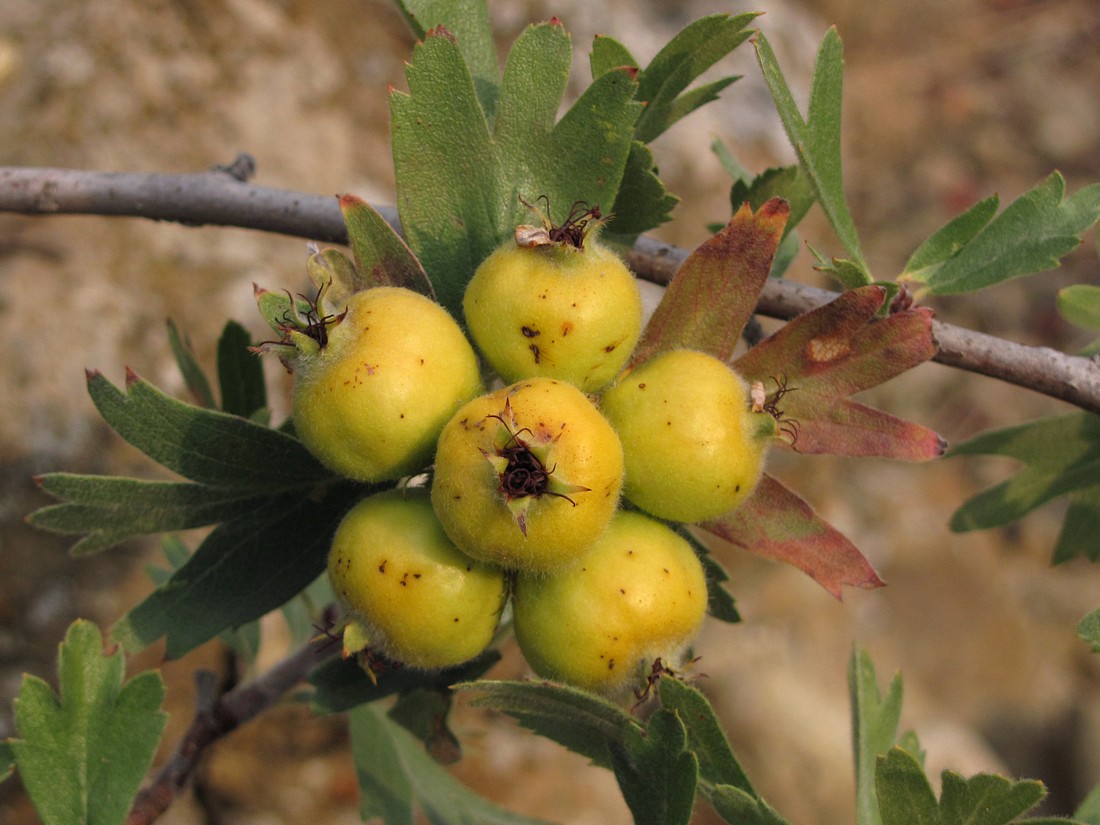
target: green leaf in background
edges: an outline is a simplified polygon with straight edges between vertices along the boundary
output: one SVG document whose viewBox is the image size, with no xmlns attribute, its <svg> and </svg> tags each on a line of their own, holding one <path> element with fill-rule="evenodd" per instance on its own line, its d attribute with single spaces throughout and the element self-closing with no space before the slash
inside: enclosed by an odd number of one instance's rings
<svg viewBox="0 0 1100 825">
<path fill-rule="evenodd" d="M 180 332 L 173 321 L 169 319 L 167 326 L 169 344 L 177 365 L 196 404 L 206 409 L 216 409 L 216 403 L 211 386 L 196 356 L 190 339 Z"/>
<path fill-rule="evenodd" d="M 631 146 L 621 184 L 613 208 L 611 218 L 601 237 L 614 243 L 629 247 L 640 234 L 671 219 L 671 210 L 679 203 L 679 198 L 668 192 L 657 174 L 652 152 L 646 145 L 635 140 Z"/>
<path fill-rule="evenodd" d="M 531 202 L 545 195 L 559 222 L 577 200 L 606 207 L 614 202 L 625 168 L 641 106 L 633 100 L 636 87 L 631 71 L 611 71 L 594 81 L 558 123 L 553 122 L 568 80 L 572 50 L 567 33 L 554 22 L 529 27 L 516 41 L 507 61 L 494 119 L 489 118 L 479 102 L 476 85 L 457 42 L 444 32 L 432 31 L 416 47 L 406 73 L 410 92 L 390 95 L 399 214 L 410 245 L 428 273 L 439 301 L 457 316 L 465 285 L 481 261 L 531 216 L 519 200 L 521 196 Z"/>
<path fill-rule="evenodd" d="M 357 275 L 356 290 L 377 286 L 396 286 L 416 291 L 434 298 L 432 286 L 422 266 L 397 232 L 370 204 L 353 195 L 343 195 L 339 202 L 348 232 L 349 243 L 354 256 Z"/>
<path fill-rule="evenodd" d="M 750 179 L 736 178 L 732 187 L 730 197 L 731 207 L 735 213 L 745 201 L 755 210 L 774 197 L 780 197 L 788 202 L 789 213 L 784 232 L 785 239 L 802 219 L 815 201 L 814 192 L 801 168 L 797 166 L 771 168 Z"/>
<path fill-rule="evenodd" d="M 940 257 L 942 263 L 927 263 L 899 278 L 922 285 L 917 294 L 957 294 L 975 291 L 1007 280 L 1057 267 L 1061 258 L 1080 245 L 1080 235 L 1100 218 L 1100 184 L 1087 185 L 1070 197 L 1065 197 L 1065 179 L 1056 171 L 1034 188 L 1007 206 L 1001 214 L 989 221 L 985 214 L 996 207 L 996 201 L 982 201 L 942 231 L 954 226 L 960 238 L 972 231 L 972 236 L 957 253 L 945 258 L 940 255 L 927 255 L 930 260 Z"/>
<path fill-rule="evenodd" d="M 167 718 L 161 709 L 165 689 L 158 673 L 146 671 L 124 684 L 124 658 L 121 650 L 105 657 L 100 631 L 90 622 L 79 620 L 71 625 L 58 654 L 59 697 L 44 680 L 26 675 L 14 704 L 15 724 L 19 738 L 10 742 L 20 777 L 44 825 L 72 825 L 76 823 L 123 824 L 141 782 L 149 768 Z"/>
<path fill-rule="evenodd" d="M 759 796 L 736 758 L 712 706 L 699 690 L 675 678 L 662 678 L 659 684 L 660 706 L 669 711 L 675 712 L 686 728 L 689 749 L 696 755 L 699 765 L 699 777 L 702 790 L 710 801 L 716 787 L 735 787 L 754 798 Z"/>
<path fill-rule="evenodd" d="M 877 767 L 875 773 L 875 790 L 881 817 L 878 821 L 885 825 L 941 825 L 937 803 L 934 793 L 922 768 L 913 755 L 897 746 L 877 758 Z"/>
<path fill-rule="evenodd" d="M 1075 284 L 1060 290 L 1057 296 L 1057 306 L 1060 313 L 1066 320 L 1078 326 L 1095 331 L 1100 331 L 1100 287 L 1083 284 Z M 1100 338 L 1083 349 L 1079 354 L 1088 358 L 1100 352 Z"/>
<path fill-rule="evenodd" d="M 624 798 L 633 815 L 635 825 L 686 825 L 690 820 L 694 802 L 699 767 L 696 755 L 687 749 L 687 735 L 679 716 L 662 708 L 651 715 L 644 732 L 634 728 L 626 728 L 623 741 L 612 743 L 610 749 L 612 767 Z"/>
<path fill-rule="evenodd" d="M 980 231 L 987 225 L 996 212 L 1000 199 L 995 195 L 978 202 L 940 228 L 917 248 L 907 261 L 899 280 L 915 280 L 922 281 L 938 268 L 957 254 Z"/>
<path fill-rule="evenodd" d="M 760 13 L 745 13 L 735 16 L 713 14 L 693 22 L 673 37 L 655 56 L 646 68 L 639 73 L 637 98 L 647 105 L 638 121 L 635 136 L 647 144 L 684 116 L 717 97 L 719 92 L 738 78 L 725 77 L 685 93 L 689 85 L 719 60 L 731 52 L 753 33 L 746 28 Z"/>
<path fill-rule="evenodd" d="M 694 548 L 703 566 L 707 580 L 708 596 L 707 614 L 721 621 L 728 623 L 738 623 L 742 620 L 736 608 L 734 598 L 723 585 L 729 578 L 729 574 L 721 564 L 714 558 L 709 549 L 686 525 L 669 522 L 668 526 L 676 532 Z"/>
<path fill-rule="evenodd" d="M 361 792 L 360 812 L 364 822 L 378 816 L 385 825 L 413 825 L 415 805 L 422 809 L 432 825 L 546 825 L 542 821 L 512 813 L 481 797 L 463 785 L 430 757 L 417 739 L 375 705 L 365 705 L 349 713 L 351 744 Z"/>
<path fill-rule="evenodd" d="M 763 34 L 759 33 L 754 39 L 761 68 L 787 135 L 798 156 L 801 167 L 838 238 L 849 254 L 854 267 L 836 271 L 846 276 L 842 283 L 848 289 L 873 282 L 862 253 L 857 233 L 846 202 L 843 187 L 840 138 L 843 71 L 843 46 L 835 29 L 830 29 L 822 42 L 815 65 L 807 119 L 803 119 L 770 45 Z"/>
<path fill-rule="evenodd" d="M 88 373 L 89 394 L 103 418 L 128 442 L 169 469 L 191 480 L 212 485 L 227 485 L 269 490 L 292 489 L 332 477 L 295 438 L 239 417 L 212 410 L 204 410 L 169 397 L 128 370 L 126 392 L 121 391 L 95 370 Z"/>
<path fill-rule="evenodd" d="M 762 799 L 753 796 L 738 787 L 724 785 L 715 787 L 710 800 L 717 813 L 727 822 L 733 825 L 790 825 L 789 821 L 784 818 Z"/>
<path fill-rule="evenodd" d="M 63 503 L 42 507 L 28 516 L 28 522 L 36 527 L 67 535 L 87 534 L 72 547 L 71 554 L 78 556 L 98 552 L 140 535 L 201 527 L 253 511 L 267 500 L 268 494 L 247 489 L 216 487 L 185 482 L 149 481 L 129 478 L 63 473 L 52 473 L 36 478 L 42 490 Z"/>
<path fill-rule="evenodd" d="M 1014 521 L 1053 498 L 1068 494 L 1070 503 L 1053 556 L 1056 564 L 1083 554 L 1092 561 L 1100 560 L 1100 548 L 1095 541 L 1100 515 L 1100 416 L 1082 412 L 1040 419 L 1023 425 L 982 433 L 970 440 L 953 446 L 947 455 L 1001 455 L 1017 459 L 1027 465 L 1012 478 L 976 495 L 956 510 L 950 522 L 951 529 L 960 532 L 1000 526 Z"/>
<path fill-rule="evenodd" d="M 876 762 L 879 756 L 887 753 L 894 744 L 900 715 L 903 690 L 900 672 L 894 675 L 884 695 L 879 690 L 874 665 L 867 651 L 854 649 L 849 664 L 848 680 L 852 719 L 852 734 L 856 781 L 857 825 L 883 825 L 876 793 Z"/>
<path fill-rule="evenodd" d="M 1100 825 L 1100 785 L 1096 785 L 1074 813 L 1074 819 L 1079 821 L 1088 825 Z"/>
<path fill-rule="evenodd" d="M 321 715 L 343 712 L 395 694 L 406 694 L 418 690 L 443 691 L 454 685 L 479 678 L 501 658 L 498 651 L 490 648 L 470 661 L 454 667 L 433 671 L 427 671 L 410 668 L 386 668 L 372 680 L 354 657 L 332 659 L 314 669 L 308 680 L 315 689 L 311 699 L 311 709 Z"/>
<path fill-rule="evenodd" d="M 14 774 L 15 763 L 15 758 L 11 743 L 7 740 L 0 740 L 0 784 Z"/>
<path fill-rule="evenodd" d="M 1086 616 L 1080 621 L 1077 627 L 1077 632 L 1080 637 L 1093 646 L 1093 652 L 1100 653 L 1100 609 L 1097 609 Z"/>
<path fill-rule="evenodd" d="M 477 692 L 470 704 L 506 713 L 516 719 L 522 726 L 587 758 L 596 765 L 610 767 L 609 744 L 622 744 L 626 729 L 637 726 L 637 721 L 619 706 L 586 691 L 550 682 L 525 682 L 482 680 L 454 686 L 458 689 Z"/>
<path fill-rule="evenodd" d="M 395 0 L 396 5 L 403 15 L 418 40 L 427 39 L 430 31 L 441 26 L 455 38 L 471 75 L 479 103 L 490 123 L 494 116 L 498 91 L 499 68 L 489 12 L 485 0 Z"/>
<path fill-rule="evenodd" d="M 225 413 L 253 420 L 267 408 L 266 388 L 261 360 L 256 353 L 250 350 L 252 343 L 251 336 L 244 326 L 234 321 L 228 321 L 218 341 L 217 354 L 217 372 L 222 403 L 221 408 Z"/>
<path fill-rule="evenodd" d="M 131 651 L 141 650 L 164 635 L 167 658 L 174 659 L 226 630 L 242 626 L 283 605 L 310 584 L 323 570 L 332 532 L 351 502 L 363 494 L 363 488 L 350 484 L 331 488 L 323 499 L 307 499 L 296 495 L 272 496 L 246 514 L 221 523 L 206 538 L 186 563 L 170 579 L 114 625 L 110 637 Z"/>
</svg>

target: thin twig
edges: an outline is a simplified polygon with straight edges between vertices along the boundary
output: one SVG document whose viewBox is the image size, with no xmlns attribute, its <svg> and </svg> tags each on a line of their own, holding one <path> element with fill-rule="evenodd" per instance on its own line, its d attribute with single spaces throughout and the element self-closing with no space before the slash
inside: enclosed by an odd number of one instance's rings
<svg viewBox="0 0 1100 825">
<path fill-rule="evenodd" d="M 201 173 L 179 174 L 107 173 L 43 168 L 0 167 L 0 211 L 28 214 L 87 214 L 128 216 L 176 222 L 192 226 L 217 225 L 255 229 L 330 243 L 346 243 L 346 233 L 336 198 L 252 185 L 243 180 L 252 169 L 240 158 L 232 164 Z M 932 327 L 940 349 L 934 361 L 1003 380 L 1100 414 L 1100 365 L 1090 359 L 1069 355 L 1044 347 L 1026 346 L 938 321 Z M 787 320 L 834 299 L 837 294 L 784 280 L 771 280 L 765 287 L 757 308 L 762 315 Z M 668 282 L 689 252 L 645 237 L 638 240 L 628 260 L 638 276 L 662 285 Z M 391 224 L 398 225 L 395 209 L 384 207 L 378 209 Z"/>
<path fill-rule="evenodd" d="M 150 825 L 165 811 L 188 782 L 206 748 L 275 704 L 292 688 L 303 680 L 316 665 L 340 652 L 340 646 L 324 635 L 298 649 L 257 678 L 216 698 L 211 674 L 197 673 L 198 697 L 195 718 L 181 742 L 150 784 L 138 793 L 125 825 Z"/>
</svg>

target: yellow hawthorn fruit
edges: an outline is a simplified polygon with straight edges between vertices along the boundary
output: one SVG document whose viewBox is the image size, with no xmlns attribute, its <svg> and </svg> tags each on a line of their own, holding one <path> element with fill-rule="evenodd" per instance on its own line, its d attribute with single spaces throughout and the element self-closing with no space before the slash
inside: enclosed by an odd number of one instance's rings
<svg viewBox="0 0 1100 825">
<path fill-rule="evenodd" d="M 622 511 L 615 516 L 604 534 L 578 564 L 562 572 L 548 575 L 517 574 L 513 595 L 514 631 L 528 664 L 541 676 L 600 693 L 615 694 L 640 684 L 656 657 L 673 663 L 702 627 L 708 601 L 706 580 L 702 565 L 689 543 L 662 523 L 638 512 Z"/>
<path fill-rule="evenodd" d="M 662 519 L 691 523 L 718 517 L 734 509 L 749 496 L 760 478 L 766 446 L 777 433 L 776 421 L 768 412 L 753 412 L 747 384 L 722 361 L 705 353 L 688 350 L 674 350 L 658 354 L 629 373 L 601 396 L 601 408 L 618 433 L 623 446 L 626 471 L 623 496 L 640 508 Z"/>
<path fill-rule="evenodd" d="M 389 490 L 366 498 L 349 511 L 337 529 L 328 559 L 328 573 L 334 589 L 344 604 L 367 626 L 372 646 L 390 658 L 416 668 L 437 669 L 465 662 L 482 652 L 492 641 L 506 597 L 505 579 L 501 569 L 474 561 L 454 547 L 435 517 L 426 489 Z"/>
<path fill-rule="evenodd" d="M 298 437 L 322 463 L 343 476 L 366 482 L 393 480 L 419 471 L 431 462 L 435 441 L 444 424 L 461 404 L 481 391 L 479 367 L 475 353 L 456 322 L 440 305 L 418 293 L 398 287 L 375 287 L 351 296 L 345 313 L 324 326 L 321 345 L 299 353 L 292 362 L 295 379 L 293 395 L 293 420 Z"/>
<path fill-rule="evenodd" d="M 589 227 L 598 224 L 598 209 L 579 214 L 580 206 L 562 227 L 519 227 L 516 241 L 508 240 L 479 266 L 465 291 L 463 307 L 468 331 L 488 363 L 507 383 L 541 375 L 570 382 L 586 392 L 594 392 L 614 379 L 632 352 L 641 332 L 642 302 L 635 278 L 615 252 L 600 244 Z"/>
<path fill-rule="evenodd" d="M 438 441 L 432 485 L 432 501 L 443 528 L 460 549 L 472 557 L 511 569 L 546 571 L 569 565 L 579 558 L 602 533 L 618 506 L 623 470 L 621 446 L 613 429 L 586 396 L 569 383 L 547 378 L 532 378 L 478 398 L 464 405 L 446 425 Z"/>
</svg>

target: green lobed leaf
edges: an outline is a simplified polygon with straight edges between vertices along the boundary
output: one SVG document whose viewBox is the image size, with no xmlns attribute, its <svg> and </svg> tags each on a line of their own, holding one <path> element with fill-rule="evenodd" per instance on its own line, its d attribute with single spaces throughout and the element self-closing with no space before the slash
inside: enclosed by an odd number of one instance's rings
<svg viewBox="0 0 1100 825">
<path fill-rule="evenodd" d="M 956 255 L 980 231 L 987 225 L 996 212 L 1000 199 L 995 195 L 978 202 L 940 228 L 914 251 L 904 267 L 902 279 L 913 278 L 921 281 L 934 267 L 938 267 Z"/>
<path fill-rule="evenodd" d="M 682 348 L 704 351 L 726 361 L 732 356 L 745 326 L 752 314 L 771 267 L 772 260 L 786 221 L 788 208 L 785 201 L 774 199 L 754 213 L 747 205 L 739 210 L 724 229 L 694 250 L 679 268 L 649 321 L 631 358 L 630 367 L 637 366 L 660 352 Z"/>
<path fill-rule="evenodd" d="M 354 657 L 333 659 L 315 668 L 308 679 L 315 689 L 311 699 L 311 708 L 317 714 L 329 714 L 343 712 L 395 694 L 405 694 L 419 690 L 441 691 L 460 683 L 479 678 L 501 658 L 498 651 L 490 649 L 464 664 L 436 671 L 428 671 L 397 666 L 387 666 L 372 680 L 359 664 Z"/>
<path fill-rule="evenodd" d="M 213 409 L 217 407 L 211 386 L 194 352 L 190 339 L 180 332 L 173 321 L 169 319 L 167 326 L 168 340 L 175 361 L 196 404 L 204 408 Z"/>
<path fill-rule="evenodd" d="M 694 753 L 686 749 L 687 735 L 680 718 L 673 712 L 662 709 L 652 713 L 644 732 L 633 728 L 627 728 L 623 740 L 610 745 L 612 767 L 624 798 L 633 815 L 635 825 L 686 825 L 690 820 L 694 802 L 699 766 Z"/>
<path fill-rule="evenodd" d="M 857 825 L 883 825 L 876 793 L 876 766 L 878 757 L 887 753 L 895 743 L 903 693 L 903 687 L 900 673 L 895 674 L 884 695 L 879 690 L 874 666 L 869 654 L 865 650 L 854 649 L 849 664 L 848 675 L 852 722 L 853 753 L 855 762 Z"/>
<path fill-rule="evenodd" d="M 713 802 L 712 796 L 716 787 L 736 787 L 756 799 L 758 795 L 733 752 L 727 737 L 710 703 L 699 690 L 675 678 L 661 678 L 659 685 L 659 694 L 662 707 L 675 713 L 685 726 L 688 740 L 688 747 L 698 758 L 700 786 L 705 795 Z"/>
<path fill-rule="evenodd" d="M 875 778 L 876 793 L 883 825 L 940 825 L 938 808 L 934 793 L 923 770 L 913 755 L 898 747 L 894 747 L 885 754 L 878 757 Z"/>
<path fill-rule="evenodd" d="M 633 100 L 636 87 L 630 70 L 611 71 L 596 79 L 556 125 L 553 120 L 568 78 L 571 49 L 568 36 L 556 21 L 529 27 L 515 42 L 505 69 L 495 122 L 492 127 L 477 103 L 473 80 L 456 43 L 444 33 L 432 32 L 416 48 L 407 72 L 409 94 L 395 92 L 390 95 L 399 214 L 409 243 L 428 273 L 440 302 L 457 316 L 466 283 L 483 259 L 513 233 L 517 224 L 532 222 L 520 196 L 531 202 L 545 195 L 558 222 L 578 200 L 606 207 L 614 203 L 633 140 L 633 128 L 642 107 Z"/>
<path fill-rule="evenodd" d="M 1080 553 L 1095 561 L 1100 553 L 1089 531 L 1100 519 L 1100 416 L 1081 412 L 1044 418 L 1022 425 L 983 433 L 951 448 L 949 456 L 991 454 L 1013 457 L 1027 465 L 1013 477 L 974 496 L 957 509 L 950 522 L 951 529 L 960 532 L 999 526 L 1015 520 L 1055 497 L 1068 494 L 1071 502 L 1055 553 L 1057 562 L 1065 561 Z"/>
<path fill-rule="evenodd" d="M 161 464 L 186 478 L 206 484 L 245 487 L 272 491 L 298 488 L 330 478 L 330 473 L 320 465 L 297 439 L 283 433 L 226 413 L 201 409 L 169 397 L 128 370 L 126 393 L 120 391 L 98 372 L 88 372 L 88 389 L 94 403 L 102 416 L 124 439 Z"/>
<path fill-rule="evenodd" d="M 990 774 L 980 774 L 966 778 L 952 771 L 943 771 L 941 778 L 942 791 L 939 806 L 939 821 L 945 825 L 956 823 L 968 825 L 1007 825 L 1039 803 L 1046 795 L 1046 790 L 1041 782 L 1033 780 L 1014 780 Z"/>
<path fill-rule="evenodd" d="M 396 286 L 416 291 L 434 298 L 432 286 L 422 266 L 405 242 L 389 223 L 369 204 L 356 196 L 342 195 L 339 202 L 348 232 L 349 243 L 354 256 L 357 275 L 356 288 L 363 289 L 375 286 Z"/>
<path fill-rule="evenodd" d="M 139 787 L 149 768 L 167 718 L 161 710 L 165 687 L 158 673 L 146 671 L 124 684 L 124 657 L 120 651 L 104 656 L 100 631 L 91 623 L 79 619 L 69 629 L 58 653 L 59 696 L 43 680 L 27 675 L 14 703 L 15 724 L 19 738 L 11 741 L 11 748 L 23 784 L 44 825 L 70 825 L 74 823 L 123 824 Z"/>
<path fill-rule="evenodd" d="M 1079 623 L 1077 627 L 1077 632 L 1080 637 L 1093 646 L 1093 652 L 1100 653 L 1100 609 L 1097 609 L 1084 617 Z M 1100 799 L 1098 799 L 1098 810 L 1100 810 Z"/>
<path fill-rule="evenodd" d="M 759 13 L 745 13 L 732 17 L 726 14 L 713 14 L 695 21 L 675 35 L 657 54 L 639 76 L 638 99 L 646 103 L 646 107 L 637 124 L 636 137 L 643 142 L 650 142 L 683 116 L 717 97 L 718 92 L 737 78 L 727 77 L 682 95 L 694 80 L 747 39 L 752 32 L 745 28 Z"/>
<path fill-rule="evenodd" d="M 349 713 L 351 742 L 361 793 L 361 816 L 365 821 L 378 816 L 385 825 L 413 825 L 415 804 L 423 809 L 432 825 L 539 825 L 542 821 L 512 813 L 479 796 L 459 782 L 426 753 L 422 744 L 375 705 L 365 705 Z"/>
<path fill-rule="evenodd" d="M 803 119 L 770 45 L 761 32 L 754 39 L 761 68 L 787 135 L 798 156 L 800 164 L 838 238 L 849 254 L 854 267 L 837 271 L 847 276 L 842 283 L 847 289 L 862 286 L 872 281 L 844 195 L 840 139 L 843 73 L 843 45 L 834 27 L 825 36 L 819 51 L 814 71 L 807 118 Z"/>
<path fill-rule="evenodd" d="M 419 739 L 434 761 L 443 765 L 453 764 L 461 759 L 462 751 L 460 742 L 448 724 L 448 717 L 453 704 L 453 696 L 448 689 L 436 690 L 421 689 L 401 694 L 387 715 Z"/>
<path fill-rule="evenodd" d="M 234 321 L 228 321 L 218 341 L 217 354 L 217 372 L 222 403 L 221 410 L 226 413 L 248 419 L 252 419 L 267 407 L 266 388 L 261 360 L 256 353 L 251 350 L 252 342 L 250 334 L 244 326 Z"/>
<path fill-rule="evenodd" d="M 474 682 L 454 685 L 455 689 L 475 691 L 478 695 L 471 700 L 471 704 L 506 713 L 514 718 L 524 727 L 585 757 L 595 764 L 604 767 L 611 767 L 608 748 L 611 743 L 621 744 L 626 730 L 637 725 L 636 720 L 617 705 L 588 692 L 556 683 L 481 680 Z"/>
<path fill-rule="evenodd" d="M 1100 184 L 1091 184 L 1065 199 L 1065 182 L 1060 173 L 1056 172 L 1005 208 L 1003 212 L 980 229 L 960 251 L 942 264 L 910 273 L 905 277 L 922 285 L 929 294 L 957 294 L 974 291 L 1014 278 L 1057 267 L 1061 259 L 1080 243 L 1080 235 L 1100 218 Z"/>
<path fill-rule="evenodd" d="M 490 123 L 495 111 L 499 81 L 499 68 L 489 12 L 485 0 L 394 0 L 417 39 L 423 40 L 430 35 L 431 30 L 441 26 L 456 39 L 473 80 L 479 104 Z"/>
<path fill-rule="evenodd" d="M 273 496 L 247 514 L 225 521 L 212 531 L 186 563 L 165 583 L 114 625 L 110 637 L 131 651 L 141 650 L 161 637 L 166 637 L 166 656 L 173 660 L 224 631 L 244 625 L 281 606 L 310 584 L 323 570 L 333 530 L 352 502 L 363 494 L 363 487 L 347 484 L 330 488 L 322 498 L 306 498 L 296 495 Z"/>
<path fill-rule="evenodd" d="M 1100 784 L 1096 785 L 1078 807 L 1074 813 L 1074 819 L 1090 825 L 1100 825 Z"/>
<path fill-rule="evenodd" d="M 784 818 L 762 799 L 752 796 L 740 788 L 734 786 L 722 785 L 715 788 L 710 798 L 712 805 L 723 820 L 734 825 L 790 825 L 789 821 Z"/>
<path fill-rule="evenodd" d="M 590 58 L 591 77 L 595 79 L 608 72 L 621 67 L 638 68 L 638 63 L 627 47 L 620 42 L 608 36 L 597 34 L 594 38 Z"/>
<path fill-rule="evenodd" d="M 765 474 L 749 499 L 733 512 L 699 525 L 705 530 L 751 553 L 791 564 L 809 575 L 837 599 L 842 599 L 842 586 L 852 586 L 868 589 L 884 586 L 883 582 L 860 551 L 845 537 L 820 517 L 805 501 L 775 479 Z"/>
<path fill-rule="evenodd" d="M 941 457 L 947 445 L 940 436 L 930 429 L 848 400 L 847 396 L 879 384 L 930 359 L 936 350 L 932 334 L 932 312 L 924 307 L 894 313 L 884 318 L 877 316 L 886 292 L 882 287 L 873 285 L 850 290 L 826 305 L 798 317 L 733 362 L 734 369 L 747 380 L 764 382 L 766 390 L 785 388 L 777 404 L 785 420 L 796 420 L 794 448 L 804 454 L 826 453 L 920 461 Z"/>
<path fill-rule="evenodd" d="M 251 512 L 266 501 L 268 494 L 236 488 L 215 487 L 184 482 L 149 481 L 129 478 L 61 473 L 50 473 L 37 479 L 42 490 L 64 502 L 38 509 L 27 517 L 29 523 L 39 528 L 63 534 L 87 534 L 71 548 L 72 555 L 85 555 L 101 551 L 136 536 L 205 526 Z"/>
<path fill-rule="evenodd" d="M 735 212 L 743 203 L 748 202 L 753 209 L 758 209 L 772 197 L 780 197 L 787 201 L 789 209 L 789 215 L 784 231 L 784 239 L 788 237 L 795 226 L 800 222 L 814 202 L 815 198 L 813 190 L 799 166 L 771 167 L 755 177 L 735 178 L 730 197 L 731 207 Z"/>
<path fill-rule="evenodd" d="M 673 209 L 681 200 L 669 192 L 658 176 L 651 150 L 641 142 L 633 141 L 621 183 L 612 211 L 610 220 L 602 237 L 627 247 L 631 246 L 638 235 L 669 220 Z"/>
</svg>

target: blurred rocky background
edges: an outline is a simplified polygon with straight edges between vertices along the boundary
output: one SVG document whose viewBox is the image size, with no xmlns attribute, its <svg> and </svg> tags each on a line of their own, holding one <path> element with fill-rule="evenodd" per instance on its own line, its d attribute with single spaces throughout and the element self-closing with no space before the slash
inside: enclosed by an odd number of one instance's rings
<svg viewBox="0 0 1100 825">
<path fill-rule="evenodd" d="M 1007 530 L 954 536 L 944 526 L 955 505 L 1013 469 L 1007 462 L 950 460 L 923 466 L 778 456 L 773 468 L 861 546 L 890 585 L 876 592 L 850 592 L 840 604 L 795 570 L 724 551 L 744 624 L 709 628 L 699 645 L 703 679 L 757 788 L 796 825 L 852 822 L 853 801 L 846 666 L 854 642 L 871 650 L 883 681 L 901 667 L 905 680 L 904 725 L 920 732 L 931 772 L 997 770 L 1043 779 L 1052 788 L 1048 812 L 1068 814 L 1100 776 L 1100 662 L 1073 632 L 1077 619 L 1100 603 L 1100 572 L 1079 560 L 1053 570 L 1048 561 L 1061 517 L 1055 505 Z M 383 0 L 149 0 L 6 0 L 0 7 L 0 164 L 153 172 L 197 172 L 249 151 L 258 161 L 257 183 L 321 194 L 352 192 L 380 204 L 394 202 L 388 145 L 387 84 L 400 88 L 412 40 L 398 14 Z M 805 91 L 817 44 L 829 25 L 837 25 L 846 45 L 845 156 L 848 195 L 874 272 L 891 278 L 926 235 L 979 197 L 998 191 L 1005 204 L 1057 167 L 1073 190 L 1100 178 L 1100 6 L 1091 0 L 802 0 L 768 0 L 745 7 L 710 1 L 492 2 L 501 51 L 527 23 L 557 15 L 575 36 L 577 89 L 587 75 L 585 53 L 594 33 L 613 34 L 645 61 L 682 26 L 705 13 L 757 9 L 793 85 Z M 109 625 L 150 589 L 143 565 L 158 556 L 153 541 L 88 559 L 68 559 L 66 542 L 26 528 L 21 518 L 43 502 L 30 477 L 50 469 L 147 474 L 151 468 L 98 420 L 83 388 L 83 368 L 97 368 L 119 383 L 126 365 L 173 393 L 183 392 L 166 344 L 165 320 L 172 317 L 210 364 L 215 337 L 228 316 L 263 334 L 250 283 L 292 287 L 304 280 L 305 242 L 231 229 L 189 228 L 128 219 L 0 216 L 0 737 L 12 735 L 10 703 L 24 671 L 52 677 L 57 642 L 77 615 Z M 195 784 L 162 821 L 235 825 L 358 821 L 355 777 L 341 725 L 288 705 L 214 746 Z M 754 170 L 792 158 L 747 45 L 720 69 L 745 74 L 723 97 L 662 137 L 655 146 L 662 174 L 684 202 L 661 236 L 684 246 L 700 242 L 709 223 L 729 217 L 728 182 L 708 147 L 719 136 Z M 467 749 L 457 774 L 508 807 L 565 823 L 626 823 L 629 819 L 611 776 L 501 720 L 462 710 L 454 721 Z M 951 440 L 1067 408 L 1031 393 L 928 364 L 877 391 L 868 401 L 935 427 Z M 1054 312 L 1053 293 L 1066 282 L 1100 283 L 1096 250 L 1089 242 L 1059 271 L 937 305 L 940 317 L 1017 340 L 1073 351 L 1085 341 Z M 189 721 L 194 667 L 225 668 L 225 652 L 211 645 L 162 669 L 169 686 L 169 748 Z M 21 825 L 35 819 L 14 781 L 0 786 L 0 821 Z M 827 253 L 839 251 L 817 213 L 804 234 Z M 804 252 L 789 277 L 821 284 Z M 501 665 L 501 675 L 523 675 L 514 652 Z M 274 387 L 287 387 L 278 365 L 270 365 Z M 156 665 L 156 650 L 135 664 Z"/>
</svg>

